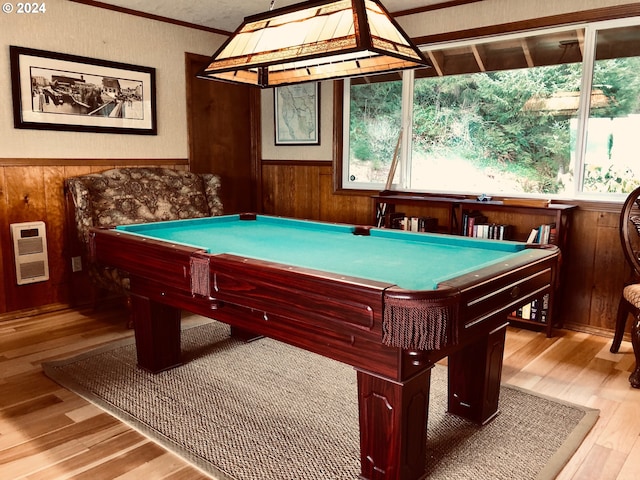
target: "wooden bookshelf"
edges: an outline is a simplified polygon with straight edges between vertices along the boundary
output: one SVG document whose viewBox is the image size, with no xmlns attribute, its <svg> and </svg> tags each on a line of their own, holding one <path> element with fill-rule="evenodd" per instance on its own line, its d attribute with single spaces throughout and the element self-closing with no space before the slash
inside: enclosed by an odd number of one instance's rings
<svg viewBox="0 0 640 480">
<path fill-rule="evenodd" d="M 542 298 L 538 299 L 538 305 L 548 304 L 549 310 L 545 317 L 547 322 L 512 316 L 508 317 L 513 323 L 546 331 L 547 336 L 552 337 L 554 327 L 561 327 L 561 322 L 557 321 L 554 312 L 559 312 L 559 301 L 562 297 L 561 292 L 564 281 L 563 267 L 566 263 L 568 252 L 568 234 L 576 205 L 557 203 L 534 199 L 507 199 L 482 201 L 464 196 L 437 196 L 426 194 L 385 191 L 372 197 L 373 203 L 373 225 L 390 228 L 389 219 L 404 210 L 408 211 L 406 216 L 423 215 L 438 218 L 438 233 L 461 235 L 465 226 L 463 220 L 467 212 L 479 212 L 491 222 L 509 225 L 509 237 L 505 239 L 526 242 L 533 229 L 537 229 L 544 225 L 555 225 L 554 231 L 548 242 L 557 245 L 564 256 L 557 274 L 556 290 L 546 300 Z"/>
</svg>

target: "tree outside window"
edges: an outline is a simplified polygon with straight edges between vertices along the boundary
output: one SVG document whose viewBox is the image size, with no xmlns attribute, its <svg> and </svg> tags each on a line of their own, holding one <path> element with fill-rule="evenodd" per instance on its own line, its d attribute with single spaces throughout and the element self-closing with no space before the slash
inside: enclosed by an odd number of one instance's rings
<svg viewBox="0 0 640 480">
<path fill-rule="evenodd" d="M 441 61 L 434 70 L 418 71 L 411 85 L 412 102 L 402 102 L 402 80 L 355 82 L 349 87 L 349 136 L 346 185 L 379 187 L 385 183 L 402 125 L 403 109 L 411 111 L 410 150 L 401 154 L 405 175 L 396 179 L 396 188 L 432 192 L 573 197 L 583 194 L 625 194 L 640 184 L 640 162 L 635 153 L 635 138 L 640 126 L 640 25 L 628 25 L 615 28 L 594 27 L 537 33 L 526 37 L 502 39 L 492 44 L 469 46 L 476 53 L 472 57 L 461 47 L 432 51 L 431 58 Z M 593 58 L 583 58 L 591 37 L 595 44 Z M 516 68 L 488 70 L 489 62 Z M 486 71 L 474 72 L 476 64 Z"/>
</svg>

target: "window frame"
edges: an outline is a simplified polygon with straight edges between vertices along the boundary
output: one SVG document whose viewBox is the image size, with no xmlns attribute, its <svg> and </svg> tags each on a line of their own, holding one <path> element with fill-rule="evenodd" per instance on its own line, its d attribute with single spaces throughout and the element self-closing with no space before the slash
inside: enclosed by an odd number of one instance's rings
<svg viewBox="0 0 640 480">
<path fill-rule="evenodd" d="M 421 43 L 420 48 L 426 51 L 451 46 L 476 45 L 500 41 L 509 37 L 520 38 L 549 33 L 580 29 L 584 29 L 584 43 L 581 66 L 582 70 L 580 101 L 580 108 L 577 114 L 578 128 L 575 149 L 576 162 L 574 187 L 573 192 L 554 195 L 530 194 L 518 194 L 514 196 L 545 198 L 602 202 L 619 202 L 624 200 L 627 194 L 605 193 L 588 193 L 583 191 L 585 151 L 587 143 L 587 125 L 590 113 L 591 90 L 596 50 L 597 32 L 604 29 L 640 25 L 640 7 L 635 6 L 633 15 L 616 15 L 617 8 L 601 9 L 612 13 L 608 15 L 602 14 L 603 19 L 591 18 L 591 12 L 585 12 L 587 18 L 583 21 L 545 26 L 524 30 L 465 38 L 454 39 L 432 43 Z M 353 194 L 359 192 L 377 192 L 384 189 L 384 185 L 371 183 L 349 184 L 347 177 L 349 142 L 349 105 L 350 79 L 334 82 L 334 140 L 336 138 L 334 156 L 334 191 Z M 403 188 L 410 173 L 411 164 L 410 131 L 412 120 L 413 83 L 415 76 L 413 71 L 404 71 L 402 75 L 403 81 L 402 98 L 403 137 L 400 161 L 396 178 L 401 182 L 395 182 L 393 187 L 405 191 L 421 191 L 417 189 Z"/>
</svg>

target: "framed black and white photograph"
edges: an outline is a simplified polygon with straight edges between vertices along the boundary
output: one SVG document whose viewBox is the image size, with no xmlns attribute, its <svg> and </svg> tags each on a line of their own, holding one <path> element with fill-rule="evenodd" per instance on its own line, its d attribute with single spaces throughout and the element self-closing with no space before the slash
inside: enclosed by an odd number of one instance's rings
<svg viewBox="0 0 640 480">
<path fill-rule="evenodd" d="M 274 88 L 275 139 L 275 145 L 320 145 L 319 111 L 320 101 L 319 82 L 314 82 Z"/>
<path fill-rule="evenodd" d="M 15 128 L 151 135 L 157 134 L 155 96 L 155 68 L 150 68 L 47 51 L 10 46 L 14 123 Z"/>
</svg>

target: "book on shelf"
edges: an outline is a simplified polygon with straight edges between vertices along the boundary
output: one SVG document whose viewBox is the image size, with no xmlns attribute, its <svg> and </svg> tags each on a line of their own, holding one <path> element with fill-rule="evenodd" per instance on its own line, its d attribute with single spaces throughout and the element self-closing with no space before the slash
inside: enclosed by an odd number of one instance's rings
<svg viewBox="0 0 640 480">
<path fill-rule="evenodd" d="M 531 302 L 530 307 L 530 318 L 528 318 L 532 321 L 539 321 L 539 314 L 540 316 L 539 307 L 539 299 L 535 299 Z"/>
<path fill-rule="evenodd" d="M 461 235 L 466 236 L 473 236 L 474 226 L 486 223 L 488 221 L 487 217 L 480 212 L 476 210 L 470 211 L 464 211 L 462 218 L 462 226 Z"/>
<path fill-rule="evenodd" d="M 422 216 L 420 217 L 411 217 L 411 231 L 420 232 L 436 232 L 438 228 L 438 219 L 433 217 L 428 217 Z"/>
<path fill-rule="evenodd" d="M 438 219 L 433 217 L 415 216 L 406 216 L 406 214 L 402 212 L 395 212 L 389 214 L 387 225 L 393 229 L 398 229 L 415 232 L 436 232 L 438 227 Z"/>
<path fill-rule="evenodd" d="M 542 302 L 542 308 L 540 308 L 539 312 L 539 322 L 544 323 L 546 324 L 547 322 L 549 306 L 550 295 L 546 293 L 543 297 Z"/>
<path fill-rule="evenodd" d="M 395 212 L 388 214 L 388 218 L 386 224 L 389 228 L 396 229 L 402 229 L 402 224 L 406 215 L 402 212 Z"/>
<path fill-rule="evenodd" d="M 437 231 L 438 222 L 437 218 L 429 217 L 417 217 L 414 216 L 410 217 L 405 217 L 403 221 L 404 229 L 409 231 L 416 232 L 433 232 Z"/>
<path fill-rule="evenodd" d="M 536 228 L 532 229 L 526 243 L 548 244 L 557 242 L 557 230 L 555 222 L 550 224 L 543 224 Z"/>
<path fill-rule="evenodd" d="M 511 226 L 504 224 L 488 223 L 483 224 L 474 225 L 473 232 L 470 236 L 478 238 L 483 238 L 497 240 L 505 240 L 510 238 L 511 234 Z"/>
<path fill-rule="evenodd" d="M 511 225 L 492 223 L 489 222 L 487 217 L 477 210 L 470 211 L 464 211 L 462 219 L 461 235 L 471 237 L 499 240 L 508 240 L 511 236 L 512 229 Z"/>
<path fill-rule="evenodd" d="M 511 316 L 516 320 L 524 320 L 543 324 L 547 323 L 549 304 L 549 294 L 545 294 L 542 299 L 535 299 L 531 302 L 524 305 L 511 313 Z"/>
</svg>

